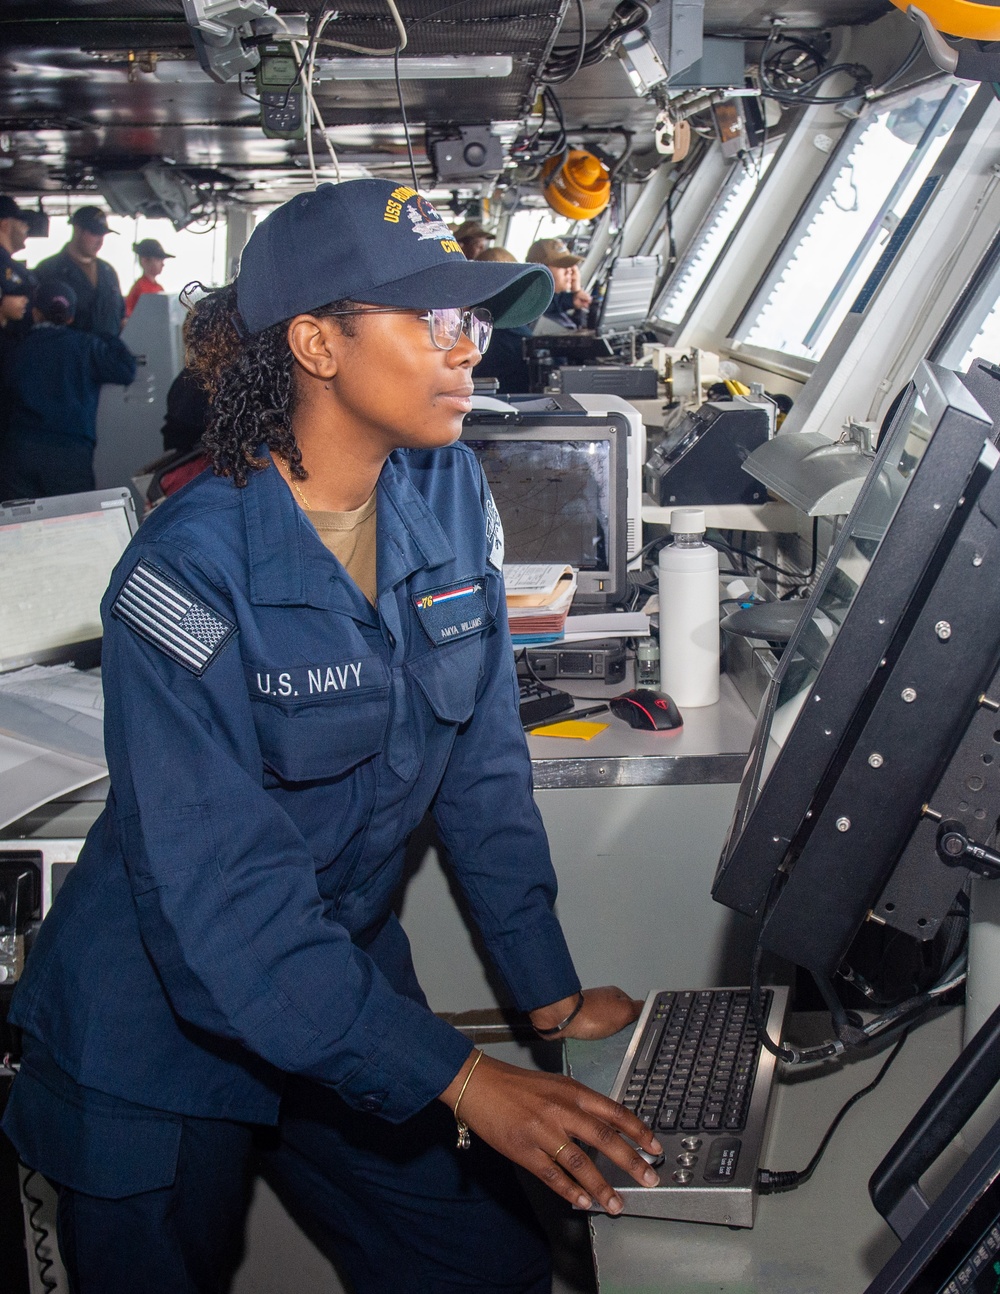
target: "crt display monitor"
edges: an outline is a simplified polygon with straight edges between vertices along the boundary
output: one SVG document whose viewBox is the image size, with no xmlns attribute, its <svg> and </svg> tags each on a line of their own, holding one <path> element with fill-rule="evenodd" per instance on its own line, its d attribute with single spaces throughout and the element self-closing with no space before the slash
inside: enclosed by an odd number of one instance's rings
<svg viewBox="0 0 1000 1294">
<path fill-rule="evenodd" d="M 826 992 L 862 924 L 869 918 L 925 940 L 935 934 L 965 878 L 964 869 L 948 869 L 936 854 L 935 798 L 951 761 L 976 715 L 1000 657 L 1000 475 L 991 422 L 955 375 L 924 363 L 894 413 L 854 509 L 847 518 L 766 695 L 712 893 L 718 901 L 760 919 L 760 945 L 811 971 Z M 976 795 L 947 803 L 985 837 Z M 974 755 L 990 782 L 993 749 Z"/>
<path fill-rule="evenodd" d="M 610 605 L 625 597 L 628 535 L 627 498 L 628 421 L 620 414 L 591 417 L 570 414 L 526 412 L 501 422 L 469 416 L 462 437 L 481 462 L 504 526 L 506 563 L 568 563 L 580 572 L 574 605 Z"/>
</svg>

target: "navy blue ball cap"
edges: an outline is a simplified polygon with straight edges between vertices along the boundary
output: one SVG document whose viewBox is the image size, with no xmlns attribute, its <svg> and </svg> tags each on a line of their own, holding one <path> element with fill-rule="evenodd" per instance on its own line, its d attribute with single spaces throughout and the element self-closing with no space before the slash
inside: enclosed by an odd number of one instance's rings
<svg viewBox="0 0 1000 1294">
<path fill-rule="evenodd" d="M 516 328 L 541 316 L 552 298 L 552 275 L 543 266 L 468 261 L 450 229 L 429 200 L 409 186 L 375 178 L 320 185 L 314 192 L 301 194 L 276 209 L 257 226 L 243 251 L 237 283 L 238 310 L 250 334 L 338 300 L 417 309 L 484 306 L 492 312 L 496 326 Z"/>
</svg>

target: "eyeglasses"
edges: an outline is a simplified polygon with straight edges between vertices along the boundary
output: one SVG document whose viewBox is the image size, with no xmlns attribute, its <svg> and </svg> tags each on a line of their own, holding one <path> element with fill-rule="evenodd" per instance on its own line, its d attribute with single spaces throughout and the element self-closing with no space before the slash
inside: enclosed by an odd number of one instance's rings
<svg viewBox="0 0 1000 1294">
<path fill-rule="evenodd" d="M 484 307 L 470 308 L 447 307 L 427 310 L 420 313 L 418 317 L 427 320 L 430 339 L 435 348 L 444 351 L 453 350 L 464 333 L 480 354 L 484 355 L 489 345 L 494 327 L 492 313 Z M 360 307 L 356 309 L 330 312 L 323 317 L 387 313 L 411 313 L 406 307 Z"/>
</svg>

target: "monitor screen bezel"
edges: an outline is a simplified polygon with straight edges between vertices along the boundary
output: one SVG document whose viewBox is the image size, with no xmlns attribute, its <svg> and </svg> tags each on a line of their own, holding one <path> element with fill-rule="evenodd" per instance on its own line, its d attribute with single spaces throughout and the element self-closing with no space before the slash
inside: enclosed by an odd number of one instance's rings
<svg viewBox="0 0 1000 1294">
<path fill-rule="evenodd" d="M 779 751 L 769 749 L 770 727 L 783 671 L 778 670 L 763 699 L 732 822 L 713 885 L 713 898 L 752 917 L 760 914 L 774 877 L 784 863 L 790 844 L 811 812 L 815 791 L 835 756 L 906 609 L 908 592 L 915 586 L 946 529 L 950 512 L 939 500 L 956 500 L 978 463 L 984 441 L 993 438 L 993 427 L 956 374 L 922 361 L 908 395 L 899 404 L 857 500 L 826 565 L 833 568 L 851 533 L 851 521 L 861 512 L 894 442 L 893 431 L 912 415 L 918 393 L 935 431 L 911 482 L 886 531 L 851 608 L 814 681 L 812 691 Z M 820 602 L 823 584 L 818 582 L 785 651 L 789 660 Z M 760 781 L 769 756 L 774 756 L 767 778 Z"/>
<path fill-rule="evenodd" d="M 0 504 L 0 527 L 121 509 L 127 525 L 130 537 L 136 534 L 138 523 L 132 491 L 125 486 L 88 492 L 34 499 L 9 500 Z M 102 635 L 51 648 L 33 651 L 29 656 L 18 656 L 0 659 L 0 675 L 32 665 L 48 665 L 70 663 L 89 667 L 99 663 Z"/>
<path fill-rule="evenodd" d="M 605 441 L 610 443 L 611 485 L 609 501 L 609 569 L 580 570 L 574 606 L 610 606 L 622 601 L 627 591 L 628 530 L 627 491 L 627 467 L 629 423 L 625 415 L 609 412 L 596 415 L 568 412 L 531 413 L 518 411 L 516 419 L 501 421 L 486 414 L 468 416 L 462 431 L 462 442 L 495 441 L 500 443 L 522 441 L 556 442 L 561 441 Z"/>
</svg>

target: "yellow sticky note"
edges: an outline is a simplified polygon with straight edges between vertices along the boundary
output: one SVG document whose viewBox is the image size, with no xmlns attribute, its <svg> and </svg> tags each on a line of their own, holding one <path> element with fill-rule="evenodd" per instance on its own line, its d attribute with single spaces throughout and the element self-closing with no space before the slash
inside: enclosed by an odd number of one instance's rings
<svg viewBox="0 0 1000 1294">
<path fill-rule="evenodd" d="M 531 731 L 531 736 L 543 736 L 589 740 L 610 726 L 606 723 L 570 719 L 551 724 L 541 728 L 536 728 Z"/>
</svg>

